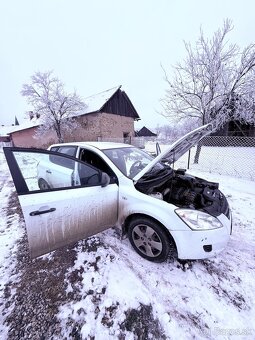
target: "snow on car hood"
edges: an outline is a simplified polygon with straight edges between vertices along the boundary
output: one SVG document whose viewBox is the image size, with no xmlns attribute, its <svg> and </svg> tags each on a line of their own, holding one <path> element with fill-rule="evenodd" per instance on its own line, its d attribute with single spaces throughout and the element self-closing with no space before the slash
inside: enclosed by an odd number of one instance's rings
<svg viewBox="0 0 255 340">
<path fill-rule="evenodd" d="M 196 129 L 188 133 L 179 139 L 171 145 L 154 159 L 141 171 L 132 179 L 136 182 L 146 173 L 157 163 L 162 161 L 171 164 L 175 162 L 200 140 L 204 137 L 212 132 L 213 128 L 213 124 L 207 124 Z"/>
</svg>

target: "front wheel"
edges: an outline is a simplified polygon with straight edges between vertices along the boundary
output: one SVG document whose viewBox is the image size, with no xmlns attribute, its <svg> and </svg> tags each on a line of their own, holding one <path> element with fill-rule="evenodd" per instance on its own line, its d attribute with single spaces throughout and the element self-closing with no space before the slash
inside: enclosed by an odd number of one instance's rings
<svg viewBox="0 0 255 340">
<path fill-rule="evenodd" d="M 38 185 L 41 191 L 42 190 L 46 190 L 50 189 L 50 187 L 48 183 L 43 179 L 41 178 L 40 180 L 39 178 Z"/>
<path fill-rule="evenodd" d="M 168 236 L 163 228 L 159 223 L 155 221 L 145 217 L 144 218 L 140 217 L 132 220 L 129 225 L 128 231 L 128 235 L 130 242 L 137 253 L 146 259 L 150 261 L 157 262 L 164 262 L 167 258 L 169 254 L 170 250 L 170 241 Z"/>
</svg>

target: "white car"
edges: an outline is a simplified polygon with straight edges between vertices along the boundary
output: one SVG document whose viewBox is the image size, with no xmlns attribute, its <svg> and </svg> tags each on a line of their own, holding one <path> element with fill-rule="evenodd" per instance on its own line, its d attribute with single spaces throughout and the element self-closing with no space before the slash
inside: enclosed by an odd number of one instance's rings
<svg viewBox="0 0 255 340">
<path fill-rule="evenodd" d="M 195 130 L 183 137 L 155 158 L 142 150 L 126 144 L 95 142 L 78 142 L 53 145 L 47 150 L 16 148 L 3 148 L 19 198 L 25 219 L 31 257 L 36 257 L 63 246 L 95 234 L 112 226 L 118 226 L 126 234 L 137 253 L 149 260 L 157 262 L 165 261 L 174 248 L 179 259 L 199 259 L 208 258 L 217 254 L 224 249 L 229 239 L 232 228 L 231 214 L 227 200 L 218 188 L 218 184 L 189 175 L 183 169 L 173 170 L 171 165 L 191 147 L 212 130 L 210 124 Z"/>
</svg>

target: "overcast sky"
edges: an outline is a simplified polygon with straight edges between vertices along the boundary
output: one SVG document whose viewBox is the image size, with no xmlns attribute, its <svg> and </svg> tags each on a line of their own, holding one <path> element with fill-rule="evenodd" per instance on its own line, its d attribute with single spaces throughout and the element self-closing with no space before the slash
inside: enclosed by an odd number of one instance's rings
<svg viewBox="0 0 255 340">
<path fill-rule="evenodd" d="M 208 37 L 222 25 L 225 18 L 232 18 L 235 28 L 229 35 L 230 41 L 243 47 L 255 41 L 255 0 L 216 0 L 212 1 L 198 0 L 89 0 L 0 0 L 0 124 L 12 124 L 16 115 L 21 123 L 26 111 L 31 109 L 20 93 L 23 84 L 29 82 L 33 72 L 53 70 L 55 75 L 64 82 L 66 90 L 70 92 L 74 90 L 83 98 L 119 85 L 128 95 L 142 119 L 137 127 L 161 125 L 168 122 L 156 112 L 161 110 L 159 99 L 164 96 L 165 84 L 160 63 L 171 73 L 171 66 L 185 57 L 183 41 L 196 42 L 201 24 Z"/>
</svg>

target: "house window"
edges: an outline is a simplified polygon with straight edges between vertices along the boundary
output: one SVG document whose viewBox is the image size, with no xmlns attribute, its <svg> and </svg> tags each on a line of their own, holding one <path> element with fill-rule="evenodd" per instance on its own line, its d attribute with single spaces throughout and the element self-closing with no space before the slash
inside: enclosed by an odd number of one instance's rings
<svg viewBox="0 0 255 340">
<path fill-rule="evenodd" d="M 129 144 L 131 143 L 131 137 L 129 136 L 129 132 L 123 132 L 123 135 L 124 143 Z"/>
</svg>

